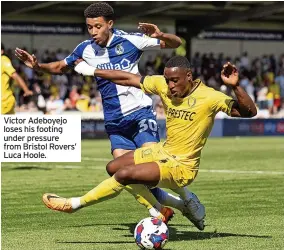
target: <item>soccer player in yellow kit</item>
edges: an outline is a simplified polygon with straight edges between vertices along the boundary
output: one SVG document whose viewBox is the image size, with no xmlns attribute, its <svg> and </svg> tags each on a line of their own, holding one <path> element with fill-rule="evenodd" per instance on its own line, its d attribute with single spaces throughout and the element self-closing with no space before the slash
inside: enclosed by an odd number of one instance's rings
<svg viewBox="0 0 284 250">
<path fill-rule="evenodd" d="M 15 114 L 14 108 L 15 106 L 15 98 L 13 94 L 13 92 L 10 86 L 10 79 L 13 78 L 20 86 L 23 90 L 24 92 L 24 96 L 28 96 L 33 94 L 33 92 L 29 90 L 23 79 L 21 78 L 12 65 L 11 61 L 4 53 L 4 46 L 5 45 L 1 44 L 1 114 L 6 114 L 8 115 Z"/>
<path fill-rule="evenodd" d="M 124 189 L 125 185 L 134 184 L 142 184 L 153 187 L 169 188 L 178 193 L 183 200 L 187 201 L 190 207 L 188 216 L 191 220 L 200 230 L 204 229 L 205 208 L 196 197 L 191 197 L 192 193 L 183 188 L 192 183 L 198 172 L 202 150 L 213 126 L 215 116 L 220 110 L 233 117 L 254 117 L 257 112 L 254 102 L 239 85 L 238 71 L 235 66 L 228 63 L 224 65 L 221 75 L 223 81 L 226 85 L 231 86 L 236 96 L 237 100 L 206 86 L 200 79 L 193 80 L 189 62 L 185 57 L 177 56 L 170 59 L 166 64 L 163 76 L 149 76 L 143 77 L 129 73 L 118 71 L 93 69 L 94 75 L 108 79 L 117 84 L 140 88 L 146 93 L 160 95 L 166 112 L 166 119 L 167 137 L 166 141 L 146 147 L 137 149 L 122 156 L 108 163 L 107 168 L 108 172 L 113 174 L 112 178 L 107 179 L 86 194 L 81 197 L 67 199 L 53 194 L 43 194 L 44 204 L 51 209 L 66 212 L 73 212 L 83 207 L 115 197 Z M 91 70 L 90 66 L 83 61 L 74 68 L 78 73 L 85 74 Z M 154 205 L 157 201 L 145 187 L 144 198 Z"/>
</svg>

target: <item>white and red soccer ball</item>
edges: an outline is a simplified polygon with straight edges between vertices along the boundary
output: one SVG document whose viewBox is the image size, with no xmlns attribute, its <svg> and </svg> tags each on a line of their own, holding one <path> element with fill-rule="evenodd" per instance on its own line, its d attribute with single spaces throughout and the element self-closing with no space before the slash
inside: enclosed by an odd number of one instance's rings
<svg viewBox="0 0 284 250">
<path fill-rule="evenodd" d="M 165 245 L 169 238 L 169 231 L 167 225 L 161 220 L 157 218 L 149 217 L 140 221 L 137 225 L 134 232 L 134 237 L 137 245 L 142 249 L 162 249 Z"/>
</svg>

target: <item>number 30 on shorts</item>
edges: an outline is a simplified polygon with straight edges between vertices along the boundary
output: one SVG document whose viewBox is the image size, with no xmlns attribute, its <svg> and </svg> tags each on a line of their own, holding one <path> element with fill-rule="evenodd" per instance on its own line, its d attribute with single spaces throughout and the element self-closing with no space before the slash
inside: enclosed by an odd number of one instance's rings
<svg viewBox="0 0 284 250">
<path fill-rule="evenodd" d="M 144 119 L 142 120 L 138 123 L 139 125 L 139 129 L 140 127 L 139 133 L 143 132 L 149 129 L 154 132 L 157 132 L 158 130 L 157 122 L 155 120 L 151 119 L 147 120 L 148 119 Z"/>
</svg>

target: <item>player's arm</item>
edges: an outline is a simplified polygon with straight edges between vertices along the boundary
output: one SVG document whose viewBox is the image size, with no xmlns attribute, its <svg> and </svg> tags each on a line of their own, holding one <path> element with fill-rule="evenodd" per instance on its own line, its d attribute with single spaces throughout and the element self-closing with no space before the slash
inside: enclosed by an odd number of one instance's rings
<svg viewBox="0 0 284 250">
<path fill-rule="evenodd" d="M 118 70 L 104 70 L 96 69 L 95 67 L 91 66 L 81 59 L 80 59 L 75 62 L 75 66 L 76 65 L 74 69 L 76 72 L 85 76 L 94 76 L 103 78 L 112 82 L 119 85 L 126 86 L 132 86 L 137 88 L 141 88 L 140 85 L 141 76 L 134 74 Z"/>
<path fill-rule="evenodd" d="M 157 25 L 149 23 L 139 23 L 139 24 L 138 28 L 144 33 L 150 37 L 153 38 L 159 39 L 160 41 L 160 46 L 162 49 L 167 48 L 177 48 L 182 44 L 182 40 L 177 36 L 176 35 L 167 33 L 161 32 Z"/>
<path fill-rule="evenodd" d="M 231 110 L 231 116 L 234 117 L 252 117 L 256 115 L 257 113 L 257 109 L 253 101 L 243 88 L 239 86 L 239 80 L 238 71 L 236 67 L 230 63 L 226 63 L 223 67 L 221 74 L 222 79 L 225 84 L 231 86 L 236 96 L 237 100 L 233 104 Z"/>
<path fill-rule="evenodd" d="M 57 61 L 49 63 L 38 63 L 38 67 L 35 68 L 35 70 L 48 73 L 55 74 L 63 74 L 67 72 L 71 69 L 68 65 L 66 65 L 64 60 L 60 60 L 62 61 Z"/>
<path fill-rule="evenodd" d="M 11 62 L 9 58 L 8 57 L 4 57 L 3 64 L 4 72 L 10 77 L 16 81 L 18 85 L 22 88 L 24 92 L 24 96 L 28 96 L 33 94 L 32 91 L 30 91 L 22 78 L 16 71 Z"/>
<path fill-rule="evenodd" d="M 103 70 L 97 69 L 89 65 L 84 61 L 80 59 L 75 62 L 76 65 L 74 69 L 77 73 L 87 76 L 94 76 L 106 79 L 116 84 L 124 86 L 132 86 L 141 89 L 146 93 L 151 94 L 155 94 L 159 95 L 160 93 L 164 91 L 164 87 L 167 91 L 167 84 L 165 80 L 164 76 L 159 75 L 153 76 L 144 76 L 142 77 L 138 75 L 118 70 Z"/>
<path fill-rule="evenodd" d="M 30 90 L 29 89 L 21 76 L 16 72 L 14 72 L 11 76 L 18 84 L 23 90 L 24 92 L 24 96 L 28 96 L 33 95 L 33 92 Z"/>
<path fill-rule="evenodd" d="M 39 71 L 54 74 L 61 74 L 65 73 L 70 70 L 70 67 L 66 64 L 65 60 L 57 61 L 49 63 L 39 63 L 35 55 L 32 55 L 27 52 L 27 51 L 17 48 L 16 47 L 15 54 L 18 58 L 19 59 L 24 62 L 26 66 L 37 71 Z"/>
<path fill-rule="evenodd" d="M 95 69 L 94 74 L 94 76 L 103 78 L 108 80 L 119 85 L 126 86 L 130 86 L 138 88 L 141 88 L 140 83 L 142 77 L 138 75 L 122 71 L 118 70 L 105 70 Z"/>
</svg>

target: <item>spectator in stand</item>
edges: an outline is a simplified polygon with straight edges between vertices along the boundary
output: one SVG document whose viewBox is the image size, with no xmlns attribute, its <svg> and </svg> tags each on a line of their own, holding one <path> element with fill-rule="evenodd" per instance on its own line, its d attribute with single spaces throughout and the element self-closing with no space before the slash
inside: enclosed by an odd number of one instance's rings
<svg viewBox="0 0 284 250">
<path fill-rule="evenodd" d="M 255 103 L 255 99 L 254 92 L 255 90 L 254 85 L 252 80 L 249 80 L 248 84 L 245 88 L 245 89 L 247 93 L 251 98 Z"/>
<path fill-rule="evenodd" d="M 71 93 L 70 91 L 69 97 L 71 104 L 72 109 L 75 109 L 76 107 L 76 103 L 79 99 L 80 98 L 80 94 L 78 92 L 78 87 L 75 85 L 73 85 L 72 88 Z"/>
<path fill-rule="evenodd" d="M 257 102 L 258 108 L 262 110 L 262 109 L 266 109 L 268 108 L 267 97 L 268 91 L 268 87 L 263 83 L 261 83 L 261 85 L 257 93 Z"/>
<path fill-rule="evenodd" d="M 202 60 L 200 57 L 200 53 L 198 52 L 196 52 L 192 60 L 192 65 L 194 70 L 193 75 L 196 79 L 200 74 L 201 76 Z M 222 63 L 220 67 L 224 66 L 223 65 Z"/>
<path fill-rule="evenodd" d="M 284 69 L 284 55 L 283 53 L 279 59 L 279 61 L 278 66 L 279 64 L 279 69 Z"/>
<path fill-rule="evenodd" d="M 214 88 L 215 90 L 219 90 L 220 88 L 219 84 L 216 79 L 216 78 L 217 77 L 212 75 L 207 81 L 207 85 L 210 87 Z"/>
<path fill-rule="evenodd" d="M 248 57 L 248 53 L 246 52 L 245 51 L 242 55 L 242 56 L 240 60 L 240 66 L 245 69 L 249 70 L 250 68 L 250 61 Z"/>
<path fill-rule="evenodd" d="M 49 114 L 60 114 L 64 109 L 64 104 L 63 100 L 60 99 L 58 94 L 57 96 L 51 95 L 49 98 L 49 99 L 46 104 L 46 113 Z"/>
<path fill-rule="evenodd" d="M 217 72 L 220 72 L 222 70 L 222 66 L 226 63 L 224 58 L 224 54 L 222 53 L 221 52 L 218 56 L 217 63 L 216 61 L 217 67 Z M 236 66 L 238 67 L 237 64 Z"/>
<path fill-rule="evenodd" d="M 246 88 L 249 84 L 249 79 L 247 75 L 245 74 L 241 74 L 240 79 L 240 86 L 245 89 L 246 89 Z"/>
<path fill-rule="evenodd" d="M 276 78 L 275 79 L 275 83 L 279 85 L 280 89 L 280 96 L 282 104 L 283 109 L 284 107 L 284 68 L 283 68 L 281 69 L 280 69 L 278 74 Z"/>
<path fill-rule="evenodd" d="M 271 54 L 269 58 L 270 62 L 270 67 L 272 72 L 275 74 L 276 72 L 277 65 L 275 56 L 272 54 Z"/>
<path fill-rule="evenodd" d="M 272 93 L 273 99 L 273 112 L 272 110 L 273 114 L 274 114 L 279 111 L 281 105 L 280 94 L 280 87 L 274 80 L 270 83 L 269 88 L 269 92 Z"/>
<path fill-rule="evenodd" d="M 269 68 L 270 64 L 269 60 L 267 56 L 268 55 L 263 55 L 262 59 L 261 60 L 262 68 L 262 72 L 267 72 Z"/>
</svg>

